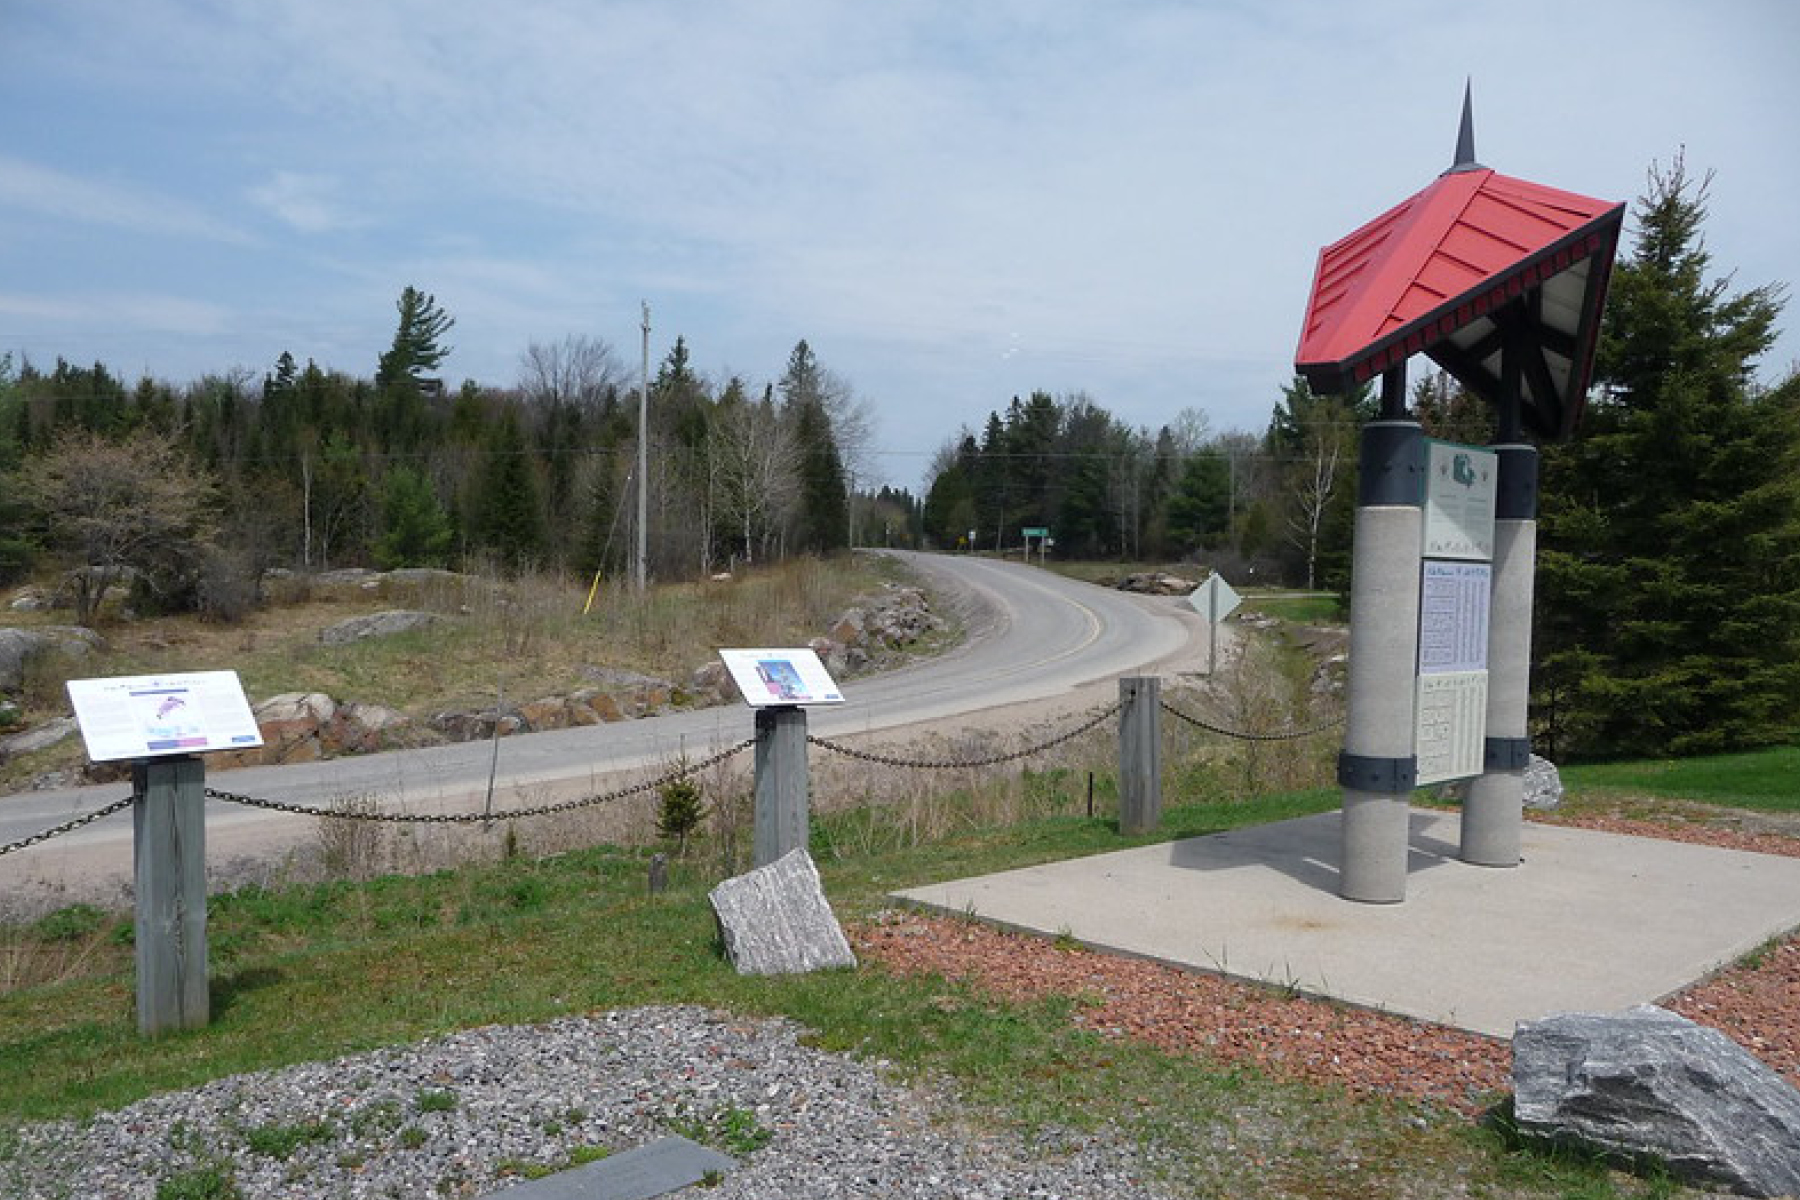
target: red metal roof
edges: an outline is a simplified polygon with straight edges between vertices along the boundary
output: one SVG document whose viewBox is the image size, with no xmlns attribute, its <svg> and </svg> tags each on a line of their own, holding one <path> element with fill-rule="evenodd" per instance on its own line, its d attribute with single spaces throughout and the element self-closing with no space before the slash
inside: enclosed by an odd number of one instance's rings
<svg viewBox="0 0 1800 1200">
<path fill-rule="evenodd" d="M 1491 314 L 1516 297 L 1531 295 L 1532 317 L 1542 325 L 1544 361 L 1526 376 L 1524 402 L 1529 423 L 1548 437 L 1568 432 L 1579 410 L 1592 358 L 1598 314 L 1625 207 L 1546 187 L 1471 164 L 1453 169 L 1413 196 L 1320 252 L 1295 364 L 1316 391 L 1336 392 L 1366 381 L 1414 353 L 1427 353 L 1471 387 L 1498 379 L 1499 341 Z"/>
</svg>

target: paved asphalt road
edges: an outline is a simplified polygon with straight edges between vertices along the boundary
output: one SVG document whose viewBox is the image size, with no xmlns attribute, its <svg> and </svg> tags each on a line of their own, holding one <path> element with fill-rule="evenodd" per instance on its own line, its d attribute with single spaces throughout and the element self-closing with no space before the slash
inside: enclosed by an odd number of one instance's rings
<svg viewBox="0 0 1800 1200">
<path fill-rule="evenodd" d="M 846 683 L 844 705 L 810 710 L 808 732 L 832 739 L 887 732 L 1010 705 L 1067 698 L 1081 687 L 1139 672 L 1204 642 L 1204 625 L 1177 600 L 1134 596 L 1078 582 L 1018 563 L 893 551 L 919 574 L 942 606 L 954 606 L 969 635 L 955 650 L 919 664 Z M 495 810 L 597 791 L 597 779 L 673 760 L 679 753 L 693 759 L 752 736 L 752 714 L 746 706 L 732 705 L 632 721 L 510 737 L 500 741 Z M 219 772 L 208 777 L 209 786 L 258 797 L 322 805 L 339 796 L 370 792 L 409 811 L 469 811 L 480 808 L 487 785 L 493 746 L 480 742 L 342 758 L 325 762 Z M 99 807 L 125 794 L 121 784 L 0 795 L 0 843 L 12 841 Z M 40 846 L 0 858 L 0 898 L 38 856 L 107 849 L 128 859 L 132 825 L 126 812 Z M 212 801 L 208 812 L 208 843 L 219 836 L 295 819 Z"/>
</svg>

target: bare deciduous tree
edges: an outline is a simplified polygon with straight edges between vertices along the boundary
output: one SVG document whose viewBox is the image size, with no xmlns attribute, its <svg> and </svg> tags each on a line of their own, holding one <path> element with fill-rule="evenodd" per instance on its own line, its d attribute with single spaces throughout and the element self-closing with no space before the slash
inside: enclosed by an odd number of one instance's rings
<svg viewBox="0 0 1800 1200">
<path fill-rule="evenodd" d="M 611 346 L 602 339 L 581 335 L 568 335 L 555 344 L 530 343 L 520 359 L 519 388 L 528 404 L 537 407 L 572 405 L 587 413 L 596 411 L 609 395 L 617 391 L 626 376 Z"/>
<path fill-rule="evenodd" d="M 759 541 L 764 550 L 798 493 L 798 450 L 791 432 L 771 403 L 743 401 L 720 406 L 713 429 L 713 454 L 720 518 L 740 536 L 744 561 L 754 561 Z"/>
<path fill-rule="evenodd" d="M 65 433 L 49 451 L 27 461 L 17 474 L 19 497 L 33 510 L 49 545 L 62 552 L 71 567 L 77 622 L 91 623 L 108 588 L 136 570 L 151 578 L 168 575 L 171 564 L 196 562 L 213 535 L 213 485 L 208 475 L 167 436 L 141 430 L 117 442 L 86 431 Z"/>
<path fill-rule="evenodd" d="M 1315 589 L 1321 528 L 1333 499 L 1342 483 L 1343 465 L 1348 457 L 1355 428 L 1351 424 L 1334 420 L 1317 422 L 1305 429 L 1303 458 L 1294 465 L 1292 507 L 1288 517 L 1290 539 L 1306 556 L 1306 589 Z"/>
</svg>

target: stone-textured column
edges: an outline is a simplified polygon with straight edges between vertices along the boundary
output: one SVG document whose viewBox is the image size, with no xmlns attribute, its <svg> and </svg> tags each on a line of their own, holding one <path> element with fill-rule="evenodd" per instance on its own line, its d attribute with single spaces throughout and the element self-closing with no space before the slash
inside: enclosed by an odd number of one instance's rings
<svg viewBox="0 0 1800 1200">
<path fill-rule="evenodd" d="M 1413 742 L 1422 531 L 1423 432 L 1417 422 L 1405 418 L 1370 422 L 1363 428 L 1352 574 L 1347 729 L 1337 775 L 1343 788 L 1341 894 L 1349 900 L 1393 904 L 1405 898 L 1410 798 L 1417 776 Z"/>
<path fill-rule="evenodd" d="M 809 777 L 807 755 L 807 725 L 805 709 L 795 706 L 757 708 L 755 714 L 754 781 L 754 866 L 769 866 L 789 852 L 809 845 Z"/>
<path fill-rule="evenodd" d="M 133 765 L 134 788 L 139 798 L 133 809 L 134 825 L 136 998 L 140 1033 L 147 1036 L 204 1027 L 209 1022 L 204 831 L 204 767 L 200 758 L 185 756 L 147 760 Z"/>
<path fill-rule="evenodd" d="M 1520 861 L 1524 774 L 1529 759 L 1528 710 L 1536 536 L 1538 452 L 1528 444 L 1495 445 L 1499 465 L 1488 647 L 1488 678 L 1484 773 L 1470 782 L 1462 813 L 1460 857 L 1473 865 L 1516 867 Z"/>
</svg>

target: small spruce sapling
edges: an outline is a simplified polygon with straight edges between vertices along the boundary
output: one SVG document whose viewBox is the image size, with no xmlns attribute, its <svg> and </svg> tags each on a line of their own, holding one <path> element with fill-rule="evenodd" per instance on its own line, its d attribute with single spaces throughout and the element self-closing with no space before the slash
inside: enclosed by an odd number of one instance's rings
<svg viewBox="0 0 1800 1200">
<path fill-rule="evenodd" d="M 676 855 L 684 857 L 687 839 L 700 825 L 707 815 L 707 810 L 700 787 L 689 776 L 683 775 L 663 785 L 660 791 L 660 807 L 657 824 L 660 836 L 676 841 Z"/>
</svg>

